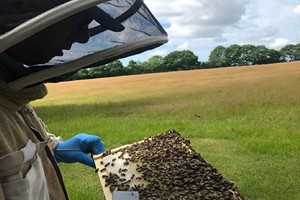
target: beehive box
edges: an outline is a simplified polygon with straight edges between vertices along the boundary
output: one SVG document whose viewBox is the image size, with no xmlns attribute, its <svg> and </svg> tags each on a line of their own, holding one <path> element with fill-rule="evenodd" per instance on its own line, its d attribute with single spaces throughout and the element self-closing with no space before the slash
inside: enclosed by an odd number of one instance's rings
<svg viewBox="0 0 300 200">
<path fill-rule="evenodd" d="M 116 149 L 107 151 L 94 157 L 97 170 L 106 200 L 111 200 L 113 191 L 138 191 L 140 200 L 161 199 L 184 199 L 188 200 L 205 199 L 233 199 L 239 200 L 244 199 L 235 186 L 233 182 L 227 180 L 213 167 L 202 158 L 200 154 L 193 150 L 188 140 L 184 140 L 179 133 L 174 130 L 169 130 L 167 132 L 147 138 L 142 141 Z"/>
</svg>

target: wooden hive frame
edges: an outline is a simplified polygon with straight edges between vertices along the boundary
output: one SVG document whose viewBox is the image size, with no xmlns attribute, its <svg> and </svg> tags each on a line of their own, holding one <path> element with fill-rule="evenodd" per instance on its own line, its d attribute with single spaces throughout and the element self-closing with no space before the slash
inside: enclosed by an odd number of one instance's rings
<svg viewBox="0 0 300 200">
<path fill-rule="evenodd" d="M 182 138 L 181 135 L 174 130 L 169 130 L 167 132 L 147 138 L 142 141 L 129 145 L 124 146 L 113 150 L 109 150 L 100 155 L 94 156 L 95 163 L 106 200 L 112 200 L 112 192 L 116 190 L 119 191 L 138 191 L 141 200 L 146 199 L 223 199 L 244 199 L 235 186 L 233 182 L 227 180 L 219 173 L 196 152 L 192 148 L 189 141 Z"/>
</svg>

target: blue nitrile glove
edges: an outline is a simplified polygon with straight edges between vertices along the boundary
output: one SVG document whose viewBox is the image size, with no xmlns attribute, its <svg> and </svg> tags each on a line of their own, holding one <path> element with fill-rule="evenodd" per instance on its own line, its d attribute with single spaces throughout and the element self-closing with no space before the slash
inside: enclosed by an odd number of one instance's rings
<svg viewBox="0 0 300 200">
<path fill-rule="evenodd" d="M 95 154 L 99 154 L 105 151 L 105 148 L 103 142 L 102 142 L 100 137 L 83 133 L 81 133 L 77 135 L 64 142 L 59 142 L 54 150 L 54 154 L 57 161 L 57 162 L 61 162 L 70 163 L 79 162 L 89 166 L 95 168 L 95 165 L 93 159 L 88 155 L 86 154 L 90 153 Z"/>
</svg>

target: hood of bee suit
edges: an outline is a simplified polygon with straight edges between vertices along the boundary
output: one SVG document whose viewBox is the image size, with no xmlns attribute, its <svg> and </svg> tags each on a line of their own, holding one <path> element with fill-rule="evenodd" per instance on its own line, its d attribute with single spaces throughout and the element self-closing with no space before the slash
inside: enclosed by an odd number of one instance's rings
<svg viewBox="0 0 300 200">
<path fill-rule="evenodd" d="M 83 14 L 91 19 L 88 25 L 89 31 L 89 37 L 87 41 L 83 43 L 73 43 L 70 49 L 64 50 L 62 55 L 56 56 L 46 63 L 31 65 L 20 65 L 30 72 L 9 83 L 8 86 L 14 89 L 20 89 L 40 82 L 63 81 L 65 77 L 63 76 L 71 72 L 75 72 L 82 68 L 89 68 L 103 65 L 117 59 L 137 54 L 160 46 L 168 41 L 167 33 L 165 31 L 144 3 L 143 0 L 128 0 L 124 1 L 114 0 L 109 1 L 105 0 L 46 0 L 54 2 L 49 6 L 42 6 L 42 0 L 6 0 L 11 1 L 25 2 L 20 6 L 22 12 L 10 12 L 5 14 L 4 7 L 0 8 L 0 47 L 0 53 L 5 54 L 6 50 L 50 26 L 62 20 L 77 14 Z M 9 11 L 9 6 L 13 7 L 17 4 L 11 4 L 5 9 Z"/>
</svg>

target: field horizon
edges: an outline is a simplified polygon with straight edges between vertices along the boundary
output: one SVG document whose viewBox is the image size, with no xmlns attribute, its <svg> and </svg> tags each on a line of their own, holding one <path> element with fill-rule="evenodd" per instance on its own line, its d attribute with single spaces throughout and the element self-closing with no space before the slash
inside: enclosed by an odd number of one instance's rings
<svg viewBox="0 0 300 200">
<path fill-rule="evenodd" d="M 125 88 L 129 91 L 127 92 L 122 91 L 127 95 L 134 92 L 135 94 L 144 90 L 144 87 L 152 84 L 168 84 L 173 83 L 173 86 L 167 85 L 168 90 L 170 86 L 173 89 L 180 85 L 184 86 L 188 84 L 194 85 L 195 78 L 199 79 L 199 85 L 205 85 L 212 84 L 209 86 L 215 86 L 220 83 L 227 84 L 249 80 L 259 80 L 270 77 L 284 77 L 289 74 L 299 74 L 300 61 L 288 63 L 280 63 L 264 65 L 243 66 L 237 67 L 229 67 L 206 69 L 202 69 L 182 71 L 165 72 L 134 75 L 128 75 L 113 77 L 108 77 L 92 79 L 68 81 L 57 83 L 48 83 L 47 86 L 49 93 L 43 100 L 39 100 L 34 103 L 36 105 L 40 105 L 51 104 L 55 105 L 72 103 L 72 99 L 76 99 L 76 103 L 84 103 L 88 101 L 88 99 L 93 99 L 93 97 L 99 97 L 103 92 L 103 102 L 107 99 L 115 101 L 110 95 L 114 95 L 113 92 L 118 92 Z M 160 86 L 157 90 L 165 91 L 163 86 Z M 83 91 L 83 87 L 88 87 L 89 87 L 87 91 Z M 136 85 L 141 83 L 144 85 Z M 187 81 L 184 83 L 181 81 Z M 101 101 L 99 98 L 97 101 Z"/>
<path fill-rule="evenodd" d="M 202 155 L 204 159 L 218 170 L 225 178 L 234 182 L 241 193 L 248 199 L 300 199 L 300 146 L 300 62 L 294 62 L 265 65 L 245 66 L 158 73 L 73 81 L 47 84 L 49 94 L 43 99 L 35 101 L 32 104 L 38 114 L 47 125 L 50 132 L 67 139 L 78 133 L 83 132 L 99 135 L 109 150 L 127 144 L 139 141 L 146 137 L 161 133 L 169 129 L 175 129 L 186 139 L 190 140 L 193 148 Z M 71 199 L 104 199 L 99 180 L 93 169 L 77 164 L 60 164 Z"/>
</svg>

